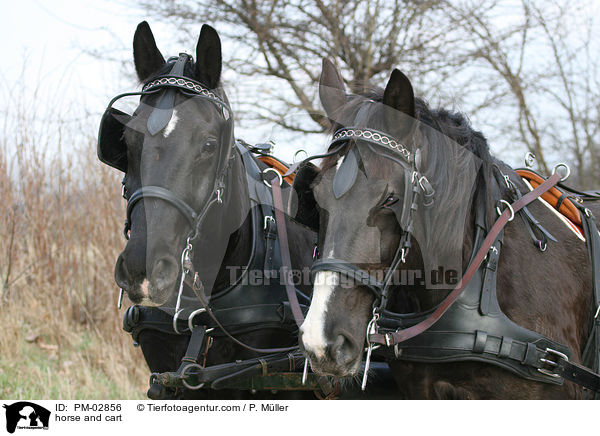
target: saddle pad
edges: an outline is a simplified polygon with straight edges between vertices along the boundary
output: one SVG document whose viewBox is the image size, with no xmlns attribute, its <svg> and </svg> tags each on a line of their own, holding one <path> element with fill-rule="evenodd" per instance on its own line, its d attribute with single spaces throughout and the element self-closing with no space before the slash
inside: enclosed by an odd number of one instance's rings
<svg viewBox="0 0 600 436">
<path fill-rule="evenodd" d="M 289 166 L 285 164 L 279 160 L 271 156 L 261 155 L 257 157 L 260 161 L 273 168 L 283 175 L 289 170 Z M 294 178 L 294 173 L 284 178 L 284 179 L 288 184 L 292 185 Z"/>
<path fill-rule="evenodd" d="M 579 209 L 575 206 L 570 198 L 558 188 L 554 187 L 542 195 L 542 198 L 553 207 L 574 224 L 580 228 L 582 225 Z M 516 171 L 518 175 L 529 182 L 529 183 L 534 189 L 544 182 L 544 179 L 539 175 L 532 171 L 524 169 L 518 169 Z M 565 197 L 559 209 L 556 207 L 561 197 Z"/>
<path fill-rule="evenodd" d="M 544 195 L 537 199 L 555 214 L 579 239 L 585 242 L 585 238 L 581 224 L 578 224 L 566 214 L 562 212 L 562 204 L 560 212 L 556 207 L 559 197 L 563 193 L 557 189 L 559 195 L 558 197 L 554 194 L 546 196 Z M 517 170 L 517 172 L 521 177 L 526 186 L 531 190 L 535 189 L 540 184 L 533 180 L 529 179 L 520 173 L 528 170 Z M 564 198 L 563 206 L 566 201 L 570 202 L 569 206 L 575 207 L 569 198 Z M 581 223 L 581 219 L 578 215 L 579 223 Z M 537 174 L 533 173 L 541 179 Z"/>
</svg>

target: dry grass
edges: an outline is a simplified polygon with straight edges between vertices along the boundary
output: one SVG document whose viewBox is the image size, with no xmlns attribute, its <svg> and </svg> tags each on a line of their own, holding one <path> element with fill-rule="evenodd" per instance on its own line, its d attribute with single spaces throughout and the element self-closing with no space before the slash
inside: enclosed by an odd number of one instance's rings
<svg viewBox="0 0 600 436">
<path fill-rule="evenodd" d="M 0 337 L 0 399 L 36 398 L 41 399 L 127 399 L 144 397 L 149 372 L 139 349 L 133 348 L 130 336 L 121 330 L 121 313 L 116 308 L 117 291 L 112 274 L 115 258 L 124 245 L 121 230 L 125 207 L 120 196 L 120 179 L 116 171 L 104 167 L 95 159 L 95 141 L 91 137 L 84 146 L 74 147 L 76 134 L 68 142 L 60 130 L 39 139 L 30 134 L 26 120 L 20 119 L 10 128 L 5 124 L 0 142 Z M 60 152 L 68 147 L 69 153 Z"/>
</svg>

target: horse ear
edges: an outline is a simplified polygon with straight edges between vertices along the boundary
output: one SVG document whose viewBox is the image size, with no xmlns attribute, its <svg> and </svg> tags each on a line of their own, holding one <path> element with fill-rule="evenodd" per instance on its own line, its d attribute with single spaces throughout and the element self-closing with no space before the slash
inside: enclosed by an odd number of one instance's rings
<svg viewBox="0 0 600 436">
<path fill-rule="evenodd" d="M 310 162 L 301 166 L 296 173 L 293 184 L 293 188 L 295 192 L 296 196 L 290 196 L 290 203 L 288 206 L 288 211 L 293 220 L 308 227 L 314 231 L 318 231 L 320 220 L 319 211 L 312 189 L 312 183 L 319 171 L 317 167 Z"/>
<path fill-rule="evenodd" d="M 213 27 L 206 24 L 202 26 L 196 49 L 196 71 L 195 69 L 196 78 L 210 89 L 214 89 L 219 85 L 222 67 L 222 61 L 221 42 L 217 32 Z"/>
<path fill-rule="evenodd" d="M 164 65 L 165 61 L 161 53 L 157 47 L 155 40 L 149 25 L 146 21 L 139 23 L 136 29 L 133 42 L 134 62 L 139 79 L 143 82 L 160 69 Z"/>
<path fill-rule="evenodd" d="M 413 118 L 415 115 L 415 102 L 413 89 L 409 79 L 398 69 L 394 69 L 384 91 L 383 100 L 384 105 L 386 105 L 396 110 L 406 114 Z"/>
<path fill-rule="evenodd" d="M 341 74 L 331 60 L 327 58 L 323 58 L 322 67 L 322 71 L 319 83 L 319 96 L 326 113 L 330 119 L 335 120 L 335 116 L 337 112 L 346 102 L 345 86 Z"/>
</svg>

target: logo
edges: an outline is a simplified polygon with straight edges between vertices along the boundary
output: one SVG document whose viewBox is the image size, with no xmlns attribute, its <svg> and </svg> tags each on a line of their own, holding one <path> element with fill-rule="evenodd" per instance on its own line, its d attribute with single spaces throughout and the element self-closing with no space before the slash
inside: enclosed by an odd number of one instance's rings
<svg viewBox="0 0 600 436">
<path fill-rule="evenodd" d="M 9 433 L 14 433 L 16 429 L 48 429 L 50 416 L 51 412 L 43 407 L 31 402 L 22 401 L 8 405 L 4 405 L 6 416 L 6 428 Z"/>
</svg>

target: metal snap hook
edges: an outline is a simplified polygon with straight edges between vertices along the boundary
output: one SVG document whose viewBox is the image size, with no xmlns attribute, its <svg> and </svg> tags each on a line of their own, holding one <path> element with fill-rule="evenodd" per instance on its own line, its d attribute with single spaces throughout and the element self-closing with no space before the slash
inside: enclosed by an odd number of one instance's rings
<svg viewBox="0 0 600 436">
<path fill-rule="evenodd" d="M 192 312 L 188 318 L 188 327 L 191 333 L 193 330 L 193 320 L 196 315 L 202 313 L 206 311 L 206 309 L 204 308 L 200 308 Z"/>
<path fill-rule="evenodd" d="M 178 309 L 173 316 L 172 325 L 174 331 L 178 334 L 182 334 L 183 333 L 179 331 L 177 327 L 177 323 L 179 315 L 183 312 L 184 309 Z"/>
</svg>

